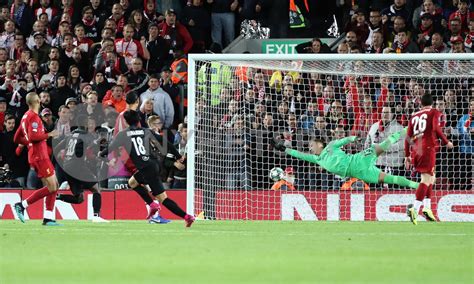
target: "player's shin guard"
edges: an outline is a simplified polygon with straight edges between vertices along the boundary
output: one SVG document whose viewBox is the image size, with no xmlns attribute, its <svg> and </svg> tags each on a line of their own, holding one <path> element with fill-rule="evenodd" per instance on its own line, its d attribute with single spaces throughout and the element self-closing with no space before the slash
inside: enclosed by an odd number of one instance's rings
<svg viewBox="0 0 474 284">
<path fill-rule="evenodd" d="M 26 208 L 27 208 L 27 206 L 32 204 L 41 199 L 49 195 L 50 193 L 47 187 L 46 186 L 42 188 L 38 190 L 37 190 L 31 195 L 22 202 L 23 207 Z"/>
<path fill-rule="evenodd" d="M 431 199 L 433 184 L 429 185 L 426 192 L 425 197 L 423 201 L 423 207 L 426 209 L 431 209 Z"/>
<path fill-rule="evenodd" d="M 404 129 L 398 132 L 396 132 L 387 137 L 387 138 L 378 145 L 385 151 L 387 151 L 390 147 L 390 146 L 398 141 L 402 135 L 406 133 L 407 129 L 408 128 L 404 128 Z"/>
<path fill-rule="evenodd" d="M 102 200 L 101 195 L 101 193 L 96 192 L 94 193 L 93 194 L 93 199 L 92 203 L 94 212 L 94 214 L 98 216 L 100 213 Z"/>
<path fill-rule="evenodd" d="M 428 189 L 428 185 L 424 184 L 425 183 L 420 183 L 419 186 L 416 191 L 416 199 L 414 205 L 415 212 L 419 213 L 418 212 L 423 202 L 423 200 L 425 196 Z"/>
<path fill-rule="evenodd" d="M 150 205 L 153 201 L 153 200 L 148 191 L 144 186 L 140 185 L 135 188 L 131 188 L 136 192 L 137 192 L 147 205 Z"/>
<path fill-rule="evenodd" d="M 399 176 L 395 176 L 387 174 L 386 174 L 383 182 L 389 184 L 395 184 L 404 187 L 409 187 L 414 189 L 418 188 L 419 183 L 409 180 L 404 177 Z"/>
<path fill-rule="evenodd" d="M 183 218 L 186 216 L 186 212 L 181 209 L 172 199 L 168 198 L 166 198 L 162 203 L 163 207 L 164 206 L 171 211 L 171 212 L 180 217 Z"/>
</svg>

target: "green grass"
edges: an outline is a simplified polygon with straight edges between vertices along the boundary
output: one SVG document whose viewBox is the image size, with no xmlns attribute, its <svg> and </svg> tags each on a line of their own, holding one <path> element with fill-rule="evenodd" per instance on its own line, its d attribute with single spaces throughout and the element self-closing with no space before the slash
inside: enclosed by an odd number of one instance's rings
<svg viewBox="0 0 474 284">
<path fill-rule="evenodd" d="M 347 283 L 474 283 L 473 248 L 474 244 L 473 231 L 474 225 L 470 223 L 422 223 L 415 227 L 411 223 L 373 222 L 287 222 L 199 221 L 190 228 L 185 230 L 183 222 L 176 221 L 166 225 L 150 225 L 140 221 L 116 221 L 109 224 L 95 224 L 88 222 L 63 221 L 65 227 L 43 227 L 38 220 L 22 224 L 17 221 L 0 221 L 0 283 L 166 283 Z"/>
</svg>

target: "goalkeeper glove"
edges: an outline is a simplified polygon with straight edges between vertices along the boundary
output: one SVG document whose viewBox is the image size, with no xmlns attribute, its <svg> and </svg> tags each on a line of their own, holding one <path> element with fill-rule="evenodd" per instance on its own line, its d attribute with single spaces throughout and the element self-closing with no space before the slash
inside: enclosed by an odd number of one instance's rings
<svg viewBox="0 0 474 284">
<path fill-rule="evenodd" d="M 286 150 L 286 146 L 284 146 L 284 141 L 280 140 L 282 139 L 277 139 L 276 137 L 271 140 L 270 139 L 271 144 L 275 149 L 280 151 L 284 151 Z"/>
</svg>

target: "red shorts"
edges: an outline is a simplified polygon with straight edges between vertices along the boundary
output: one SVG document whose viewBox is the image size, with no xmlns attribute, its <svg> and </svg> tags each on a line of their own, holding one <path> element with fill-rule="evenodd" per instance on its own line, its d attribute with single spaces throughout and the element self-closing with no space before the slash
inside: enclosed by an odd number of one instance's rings
<svg viewBox="0 0 474 284">
<path fill-rule="evenodd" d="M 54 167 L 49 159 L 47 160 L 41 160 L 31 163 L 31 167 L 34 169 L 37 174 L 38 178 L 46 178 L 51 176 L 55 174 Z"/>
<path fill-rule="evenodd" d="M 433 149 L 426 149 L 424 150 L 422 155 L 415 155 L 413 163 L 416 171 L 423 174 L 428 173 L 426 174 L 434 175 L 434 173 L 436 162 L 436 151 L 433 147 Z"/>
</svg>

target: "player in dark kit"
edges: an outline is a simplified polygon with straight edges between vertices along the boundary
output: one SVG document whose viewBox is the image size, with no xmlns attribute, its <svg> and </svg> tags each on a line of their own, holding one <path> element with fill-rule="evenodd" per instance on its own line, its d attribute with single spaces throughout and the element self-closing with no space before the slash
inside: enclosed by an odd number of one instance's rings
<svg viewBox="0 0 474 284">
<path fill-rule="evenodd" d="M 440 119 L 441 113 L 436 109 L 432 108 L 433 102 L 433 97 L 429 94 L 424 94 L 421 99 L 422 109 L 412 115 L 409 122 L 406 141 L 405 139 L 405 165 L 408 170 L 413 165 L 416 171 L 421 174 L 421 181 L 416 191 L 416 199 L 414 203 L 409 205 L 407 209 L 407 213 L 413 224 L 417 225 L 417 215 L 422 204 L 424 204 L 423 213 L 427 220 L 432 221 L 437 221 L 431 210 L 431 195 L 432 189 L 435 179 L 436 152 L 438 147 L 438 139 L 441 139 L 448 148 L 452 149 L 453 145 L 446 137 L 443 133 L 440 126 Z"/>
<path fill-rule="evenodd" d="M 58 194 L 57 200 L 73 204 L 81 204 L 84 200 L 84 190 L 87 189 L 93 193 L 93 199 L 92 203 L 94 212 L 94 216 L 92 218 L 92 222 L 105 223 L 110 222 L 100 217 L 100 213 L 102 198 L 100 191 L 97 185 L 99 179 L 97 175 L 98 171 L 97 166 L 101 164 L 97 161 L 97 156 L 101 142 L 96 140 L 87 130 L 87 116 L 83 115 L 77 118 L 78 128 L 74 130 L 71 134 L 59 143 L 55 148 L 55 153 L 59 151 L 59 155 L 58 160 L 63 157 L 62 165 L 65 177 L 73 194 Z"/>
<path fill-rule="evenodd" d="M 20 126 L 16 132 L 14 138 L 14 142 L 28 147 L 28 161 L 30 165 L 35 171 L 38 177 L 42 180 L 44 187 L 38 190 L 21 202 L 15 204 L 14 207 L 18 217 L 23 222 L 25 222 L 24 210 L 30 205 L 46 196 L 46 209 L 44 213 L 43 225 L 50 226 L 60 225 L 54 221 L 54 216 L 53 212 L 56 198 L 56 192 L 58 187 L 57 180 L 49 155 L 46 140 L 50 137 L 55 137 L 59 135 L 56 130 L 46 134 L 42 119 L 37 115 L 40 108 L 40 99 L 38 95 L 32 92 L 27 94 L 26 100 L 29 110 L 23 116 L 21 120 Z M 22 151 L 22 146 L 18 146 L 17 152 Z"/>
<path fill-rule="evenodd" d="M 160 178 L 160 170 L 156 152 L 166 146 L 169 150 L 171 146 L 165 139 L 158 141 L 153 134 L 150 129 L 142 128 L 137 126 L 140 120 L 139 113 L 133 110 L 129 110 L 124 113 L 124 117 L 129 127 L 119 133 L 111 143 L 108 148 L 100 152 L 100 156 L 106 156 L 109 151 L 117 151 L 121 146 L 127 151 L 137 170 L 129 180 L 130 187 L 134 188 L 140 185 L 148 185 L 151 189 L 153 194 L 163 206 L 167 208 L 176 215 L 184 219 L 187 227 L 191 226 L 195 219 L 194 216 L 188 214 L 179 207 L 172 199 L 168 198 Z M 176 150 L 177 159 L 182 158 Z"/>
</svg>

